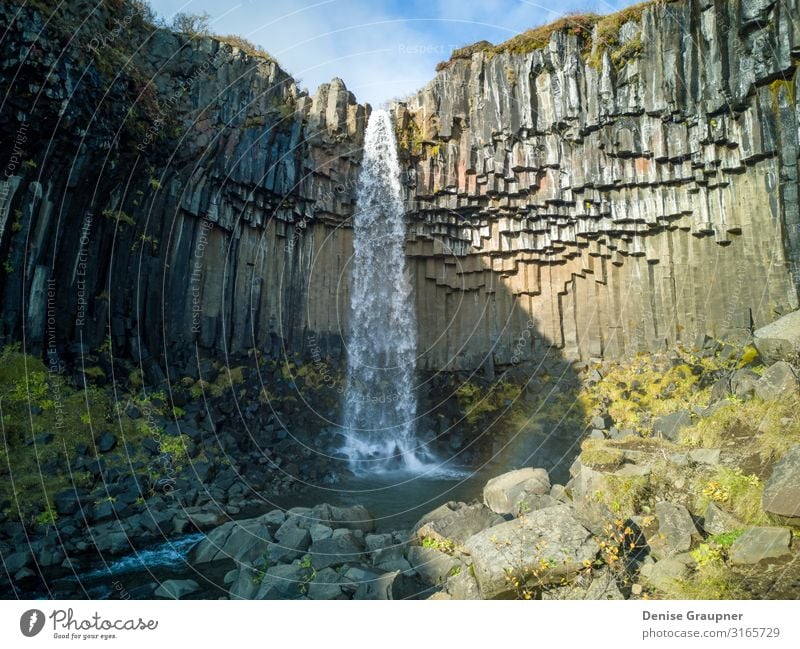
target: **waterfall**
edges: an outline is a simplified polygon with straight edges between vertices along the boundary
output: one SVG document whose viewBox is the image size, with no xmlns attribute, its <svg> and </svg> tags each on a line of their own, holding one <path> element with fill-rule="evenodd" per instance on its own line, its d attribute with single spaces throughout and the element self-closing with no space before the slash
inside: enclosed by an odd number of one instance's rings
<svg viewBox="0 0 800 649">
<path fill-rule="evenodd" d="M 371 472 L 399 468 L 417 469 L 423 465 L 426 454 L 420 450 L 416 435 L 416 397 L 414 390 L 416 347 L 416 321 L 404 251 L 405 229 L 404 208 L 401 196 L 400 174 L 393 126 L 389 112 L 377 109 L 370 116 L 366 130 L 362 164 L 357 187 L 357 202 L 353 225 L 354 244 L 348 353 L 347 383 L 343 407 L 345 444 L 342 450 L 356 472 Z"/>
</svg>

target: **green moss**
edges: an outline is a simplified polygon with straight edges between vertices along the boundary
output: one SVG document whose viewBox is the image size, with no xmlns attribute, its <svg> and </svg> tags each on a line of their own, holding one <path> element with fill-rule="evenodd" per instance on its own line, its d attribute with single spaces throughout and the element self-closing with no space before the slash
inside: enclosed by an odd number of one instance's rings
<svg viewBox="0 0 800 649">
<path fill-rule="evenodd" d="M 648 478 L 643 476 L 627 476 L 605 475 L 604 480 L 604 487 L 593 495 L 595 501 L 605 505 L 613 512 L 619 516 L 630 517 L 640 512 L 647 499 L 650 487 Z"/>
<path fill-rule="evenodd" d="M 582 444 L 582 450 L 580 455 L 581 463 L 596 469 L 613 470 L 619 467 L 623 463 L 625 453 L 611 446 L 603 440 L 587 439 Z"/>
</svg>

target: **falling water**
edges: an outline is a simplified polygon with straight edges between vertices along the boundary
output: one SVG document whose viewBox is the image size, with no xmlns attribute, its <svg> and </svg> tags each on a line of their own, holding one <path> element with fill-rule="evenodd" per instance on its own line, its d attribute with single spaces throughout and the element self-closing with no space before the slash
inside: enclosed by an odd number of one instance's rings
<svg viewBox="0 0 800 649">
<path fill-rule="evenodd" d="M 405 224 L 394 130 L 390 116 L 385 110 L 376 110 L 371 115 L 366 129 L 363 160 L 357 188 L 357 207 L 354 219 L 354 264 L 352 280 L 350 329 L 349 333 L 347 387 L 343 411 L 346 442 L 343 450 L 355 470 L 373 472 L 396 468 L 419 469 L 426 456 L 419 448 L 415 433 L 416 399 L 413 389 L 416 348 L 416 320 L 411 298 L 411 283 L 407 272 L 404 252 Z"/>
</svg>

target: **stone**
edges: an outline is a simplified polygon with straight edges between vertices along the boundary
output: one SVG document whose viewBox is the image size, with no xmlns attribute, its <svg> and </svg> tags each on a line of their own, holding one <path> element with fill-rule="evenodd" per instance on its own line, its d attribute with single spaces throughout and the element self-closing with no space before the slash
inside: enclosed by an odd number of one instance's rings
<svg viewBox="0 0 800 649">
<path fill-rule="evenodd" d="M 730 382 L 732 392 L 737 398 L 746 399 L 752 396 L 755 392 L 757 384 L 761 377 L 755 372 L 749 369 L 738 369 L 732 376 Z"/>
<path fill-rule="evenodd" d="M 439 540 L 446 539 L 461 544 L 475 533 L 504 521 L 503 517 L 484 505 L 477 503 L 470 505 L 458 502 L 448 502 L 425 515 L 419 520 L 413 531 L 413 537 L 421 541 L 425 538 L 433 538 Z"/>
<path fill-rule="evenodd" d="M 524 468 L 500 475 L 488 481 L 483 490 L 483 500 L 485 505 L 494 512 L 500 514 L 517 514 L 519 501 L 529 494 L 541 495 L 549 493 L 550 489 L 549 475 L 545 469 L 537 468 Z"/>
<path fill-rule="evenodd" d="M 301 597 L 301 585 L 305 583 L 306 571 L 297 564 L 282 564 L 268 568 L 264 574 L 254 599 L 261 600 L 292 599 L 297 599 Z"/>
<path fill-rule="evenodd" d="M 70 489 L 59 492 L 53 497 L 53 505 L 57 513 L 62 517 L 68 517 L 77 513 L 79 506 L 78 498 L 74 490 Z"/>
<path fill-rule="evenodd" d="M 309 529 L 310 536 L 312 542 L 323 540 L 332 537 L 333 533 L 333 529 L 327 526 L 317 523 L 313 523 Z"/>
<path fill-rule="evenodd" d="M 286 563 L 290 562 L 303 556 L 309 548 L 311 541 L 309 530 L 298 527 L 291 521 L 288 521 L 275 533 L 276 541 L 269 546 L 269 556 L 271 561 L 277 563 L 281 562 Z"/>
<path fill-rule="evenodd" d="M 775 400 L 786 394 L 797 394 L 799 383 L 794 371 L 790 365 L 784 361 L 779 361 L 767 368 L 755 386 L 755 391 L 757 396 L 765 400 Z"/>
<path fill-rule="evenodd" d="M 9 574 L 14 574 L 27 566 L 33 559 L 31 552 L 28 550 L 22 550 L 6 555 L 4 553 L 2 558 L 5 572 Z"/>
<path fill-rule="evenodd" d="M 609 569 L 604 568 L 587 576 L 581 575 L 571 584 L 565 586 L 543 590 L 542 595 L 542 600 L 624 600 L 625 598 L 619 588 L 616 580 Z"/>
<path fill-rule="evenodd" d="M 167 599 L 182 599 L 189 595 L 193 594 L 199 590 L 199 586 L 197 582 L 191 579 L 179 580 L 172 579 L 164 581 L 155 591 L 154 594 L 157 597 Z"/>
<path fill-rule="evenodd" d="M 732 515 L 722 509 L 712 501 L 706 508 L 703 523 L 703 530 L 709 535 L 717 535 L 742 529 L 743 525 Z"/>
<path fill-rule="evenodd" d="M 653 432 L 671 441 L 676 441 L 681 430 L 692 425 L 691 415 L 688 410 L 682 410 L 654 419 L 652 426 Z"/>
<path fill-rule="evenodd" d="M 322 504 L 314 507 L 308 515 L 309 519 L 326 525 L 334 529 L 341 528 L 354 529 L 358 529 L 364 532 L 371 532 L 374 528 L 374 520 L 372 516 L 366 508 L 360 505 L 356 505 L 348 507 L 339 507 L 326 504 Z"/>
<path fill-rule="evenodd" d="M 263 558 L 271 549 L 273 540 L 266 525 L 259 518 L 239 521 L 232 521 L 212 530 L 196 547 L 192 553 L 192 563 L 197 565 L 217 561 L 232 560 L 238 563 L 252 564 L 259 559 Z"/>
<path fill-rule="evenodd" d="M 317 572 L 312 582 L 308 584 L 308 598 L 314 600 L 329 600 L 340 599 L 344 596 L 340 583 L 340 576 L 333 568 L 325 568 Z"/>
<path fill-rule="evenodd" d="M 512 574 L 529 575 L 535 568 L 539 573 L 535 586 L 556 582 L 563 578 L 568 578 L 581 569 L 586 561 L 594 561 L 600 547 L 591 532 L 576 521 L 572 508 L 563 505 L 533 512 L 520 519 L 507 522 L 481 532 L 467 540 L 465 546 L 471 557 L 476 578 L 484 598 L 491 599 L 510 593 L 511 588 L 506 578 L 509 570 Z M 543 563 L 547 568 L 541 570 Z"/>
<path fill-rule="evenodd" d="M 403 560 L 405 544 L 401 542 L 395 541 L 391 534 L 371 534 L 366 536 L 365 543 L 367 553 L 371 555 L 373 564 L 377 566 L 389 562 Z"/>
<path fill-rule="evenodd" d="M 800 444 L 791 447 L 783 457 L 775 464 L 769 477 L 765 482 L 762 497 L 762 504 L 764 511 L 783 518 L 794 525 L 800 525 Z"/>
<path fill-rule="evenodd" d="M 333 537 L 314 542 L 311 546 L 309 550 L 312 565 L 316 571 L 328 567 L 337 566 L 349 563 L 355 563 L 359 561 L 362 553 L 362 550 L 351 535 L 334 538 Z"/>
<path fill-rule="evenodd" d="M 382 571 L 387 572 L 399 571 L 407 575 L 412 576 L 416 574 L 416 572 L 405 558 L 396 559 L 392 559 L 375 564 L 376 568 Z"/>
<path fill-rule="evenodd" d="M 465 567 L 456 573 L 449 576 L 446 583 L 446 589 L 448 593 L 453 599 L 460 600 L 478 600 L 482 598 L 479 586 L 475 578 L 470 573 L 469 569 Z"/>
<path fill-rule="evenodd" d="M 753 331 L 753 342 L 765 364 L 781 361 L 794 360 L 800 351 L 800 309 L 783 316 L 771 323 Z"/>
<path fill-rule="evenodd" d="M 695 464 L 718 465 L 720 462 L 721 449 L 698 448 L 691 451 L 690 450 L 689 457 Z"/>
<path fill-rule="evenodd" d="M 286 521 L 286 516 L 284 512 L 280 510 L 273 510 L 261 516 L 261 520 L 266 524 L 273 527 L 279 527 Z"/>
<path fill-rule="evenodd" d="M 757 564 L 764 561 L 789 558 L 791 554 L 790 548 L 791 538 L 791 533 L 788 528 L 770 527 L 754 527 L 747 530 L 735 540 L 730 549 L 730 560 L 733 565 L 748 565 Z"/>
<path fill-rule="evenodd" d="M 691 548 L 693 538 L 699 534 L 688 510 L 683 505 L 667 502 L 660 502 L 655 505 L 655 510 L 658 521 L 658 534 L 657 539 L 647 539 L 655 556 L 668 557 L 687 551 Z"/>
<path fill-rule="evenodd" d="M 685 580 L 690 574 L 690 569 L 686 562 L 676 558 L 668 558 L 656 562 L 643 565 L 640 571 L 640 577 L 651 586 L 660 590 L 669 590 L 674 584 L 674 582 Z"/>
<path fill-rule="evenodd" d="M 117 443 L 117 438 L 113 433 L 106 431 L 101 434 L 96 440 L 96 446 L 99 453 L 108 453 L 116 447 Z"/>
<path fill-rule="evenodd" d="M 419 586 L 415 580 L 398 571 L 380 574 L 373 579 L 360 583 L 354 595 L 354 600 L 393 600 L 410 599 L 419 592 Z"/>
<path fill-rule="evenodd" d="M 434 548 L 412 546 L 408 548 L 407 556 L 408 562 L 417 574 L 422 582 L 429 585 L 442 585 L 455 570 L 461 566 L 461 562 L 453 556 Z"/>
</svg>

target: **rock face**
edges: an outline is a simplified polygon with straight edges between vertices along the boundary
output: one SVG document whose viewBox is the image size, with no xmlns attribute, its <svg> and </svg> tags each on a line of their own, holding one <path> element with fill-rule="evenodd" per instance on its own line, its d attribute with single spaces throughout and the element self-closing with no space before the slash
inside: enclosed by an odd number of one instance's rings
<svg viewBox="0 0 800 649">
<path fill-rule="evenodd" d="M 448 329 L 447 340 L 427 351 L 425 364 L 472 366 L 492 344 L 495 364 L 534 357 L 552 343 L 568 357 L 613 357 L 693 341 L 697 334 L 721 335 L 735 329 L 766 324 L 797 306 L 798 245 L 796 76 L 792 53 L 800 44 L 796 6 L 771 3 L 698 2 L 689 0 L 648 5 L 639 20 L 618 26 L 621 41 L 637 44 L 639 52 L 620 64 L 598 45 L 566 31 L 554 33 L 545 47 L 526 54 L 477 52 L 450 62 L 425 89 L 396 110 L 400 129 L 408 140 L 408 204 L 415 230 L 409 252 L 414 262 L 421 327 L 425 333 L 438 320 L 470 323 Z M 444 313 L 424 308 L 432 304 L 442 305 Z"/>
<path fill-rule="evenodd" d="M 334 353 L 324 332 L 338 331 L 341 317 L 346 322 L 348 290 L 333 282 L 352 252 L 351 230 L 345 223 L 351 215 L 363 133 L 369 108 L 358 104 L 339 78 L 309 96 L 268 56 L 248 53 L 217 38 L 176 34 L 134 18 L 107 47 L 86 48 L 91 38 L 112 31 L 116 14 L 106 6 L 88 16 L 66 7 L 50 22 L 37 9 L 12 1 L 0 7 L 0 24 L 11 26 L 0 76 L 8 88 L 49 87 L 37 103 L 21 90 L 0 112 L 0 130 L 5 138 L 21 132 L 30 166 L 19 164 L 0 181 L 0 249 L 16 271 L 3 274 L 0 291 L 4 305 L 0 336 L 18 337 L 23 317 L 30 318 L 27 328 L 33 350 L 44 341 L 48 302 L 55 311 L 55 344 L 65 347 L 80 338 L 93 349 L 110 333 L 115 349 L 148 359 L 166 372 L 159 350 L 167 349 L 170 363 L 188 362 L 195 343 L 211 356 L 225 349 L 236 354 L 254 346 L 268 352 L 278 337 L 299 351 L 311 344 L 305 334 L 319 334 L 313 344 Z M 146 42 L 126 65 L 137 78 L 149 79 L 148 101 L 125 96 L 108 72 L 108 57 L 136 49 L 135 42 Z M 62 27 L 76 36 L 62 52 Z M 29 51 L 26 35 L 41 31 L 36 47 Z M 127 120 L 121 107 L 133 103 L 135 111 Z M 35 158 L 48 150 L 56 152 L 48 158 Z M 138 335 L 142 348 L 130 348 Z M 134 11 L 123 0 L 121 12 Z"/>
<path fill-rule="evenodd" d="M 550 345 L 566 358 L 614 357 L 762 324 L 797 307 L 798 254 L 796 59 L 800 39 L 794 3 L 679 2 L 653 3 L 638 20 L 621 26 L 622 40 L 640 46 L 622 65 L 583 36 L 556 31 L 545 47 L 524 54 L 479 52 L 452 62 L 427 87 L 395 110 L 401 141 L 407 141 L 405 182 L 411 227 L 407 248 L 416 293 L 420 366 L 438 369 L 468 369 L 538 359 Z M 353 251 L 350 220 L 368 106 L 359 105 L 338 78 L 308 97 L 275 61 L 209 37 L 191 38 L 133 20 L 128 31 L 131 43 L 150 40 L 131 61 L 127 87 L 108 72 L 109 56 L 124 53 L 122 38 L 91 52 L 90 39 L 112 30 L 114 15 L 105 7 L 87 17 L 65 6 L 60 20 L 47 20 L 34 6 L 13 0 L 0 6 L 0 23 L 9 25 L 0 78 L 14 90 L 0 111 L 4 149 L 24 140 L 25 156 L 0 181 L 0 248 L 10 270 L 0 279 L 0 338 L 25 338 L 33 351 L 48 344 L 48 304 L 55 314 L 55 346 L 66 348 L 77 340 L 96 348 L 109 333 L 117 354 L 132 354 L 156 378 L 202 354 L 282 350 L 339 355 L 350 301 L 346 261 Z M 23 39 L 44 30 L 34 49 Z M 136 103 L 136 118 L 125 116 L 129 104 Z M 32 103 L 31 88 L 46 88 Z"/>
</svg>

